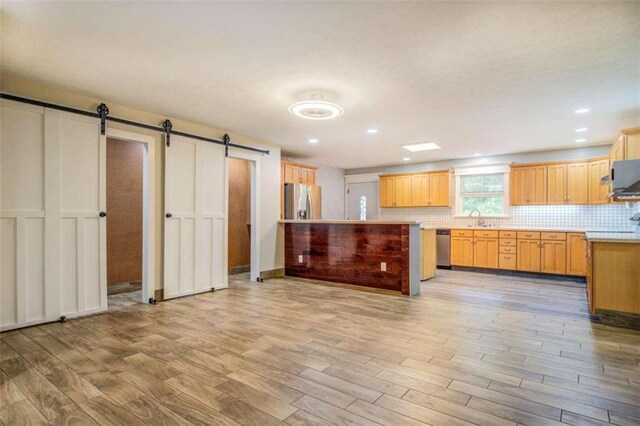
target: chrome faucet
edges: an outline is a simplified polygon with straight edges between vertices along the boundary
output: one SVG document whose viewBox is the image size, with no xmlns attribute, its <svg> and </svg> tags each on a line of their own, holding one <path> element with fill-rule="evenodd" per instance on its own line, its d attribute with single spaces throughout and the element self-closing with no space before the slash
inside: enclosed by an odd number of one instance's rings
<svg viewBox="0 0 640 426">
<path fill-rule="evenodd" d="M 635 222 L 637 222 L 636 230 L 637 231 L 635 232 L 640 234 L 640 213 L 637 213 L 635 214 L 628 219 Z"/>
<path fill-rule="evenodd" d="M 477 226 L 482 227 L 483 227 L 486 225 L 485 220 L 481 217 L 481 213 L 479 209 L 476 208 L 469 213 L 469 218 L 470 218 L 474 217 L 472 216 L 476 211 L 478 214 L 478 219 Z"/>
</svg>

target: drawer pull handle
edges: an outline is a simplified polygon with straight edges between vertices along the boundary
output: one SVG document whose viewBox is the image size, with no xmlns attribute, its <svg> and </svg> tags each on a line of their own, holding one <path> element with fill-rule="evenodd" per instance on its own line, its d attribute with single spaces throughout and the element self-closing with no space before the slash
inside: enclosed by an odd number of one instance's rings
<svg viewBox="0 0 640 426">
<path fill-rule="evenodd" d="M 550 238 L 557 238 L 557 236 L 555 235 L 551 235 Z"/>
<path fill-rule="evenodd" d="M 506 256 L 504 257 L 506 260 L 510 260 L 512 258 L 510 256 Z"/>
</svg>

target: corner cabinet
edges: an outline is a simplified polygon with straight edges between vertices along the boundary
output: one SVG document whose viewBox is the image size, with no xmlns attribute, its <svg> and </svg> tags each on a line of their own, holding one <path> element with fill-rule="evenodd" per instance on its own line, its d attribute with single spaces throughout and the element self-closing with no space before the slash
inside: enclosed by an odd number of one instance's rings
<svg viewBox="0 0 640 426">
<path fill-rule="evenodd" d="M 384 175 L 379 177 L 379 205 L 384 208 L 393 207 L 445 207 L 450 206 L 450 185 L 451 175 L 449 171 L 440 171 L 436 172 L 428 172 L 413 174 L 391 175 Z"/>
</svg>

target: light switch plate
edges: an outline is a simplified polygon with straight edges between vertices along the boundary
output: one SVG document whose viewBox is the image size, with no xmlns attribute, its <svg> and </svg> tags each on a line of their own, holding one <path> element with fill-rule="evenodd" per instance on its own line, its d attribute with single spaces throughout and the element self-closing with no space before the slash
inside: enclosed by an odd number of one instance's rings
<svg viewBox="0 0 640 426">
<path fill-rule="evenodd" d="M 381 262 L 381 271 L 382 271 L 386 272 L 386 268 L 387 266 L 386 262 Z"/>
<path fill-rule="evenodd" d="M 303 255 L 299 255 L 298 257 L 298 261 L 299 263 L 303 263 L 304 261 Z"/>
</svg>

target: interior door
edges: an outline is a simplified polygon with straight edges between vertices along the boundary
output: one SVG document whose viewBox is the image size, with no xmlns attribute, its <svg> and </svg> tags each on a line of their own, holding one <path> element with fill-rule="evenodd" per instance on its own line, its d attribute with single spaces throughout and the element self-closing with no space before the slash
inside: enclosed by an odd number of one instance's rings
<svg viewBox="0 0 640 426">
<path fill-rule="evenodd" d="M 364 203 L 365 214 L 366 220 L 376 220 L 378 217 L 378 182 L 365 182 L 363 183 L 350 183 L 348 186 L 348 194 L 347 219 L 352 220 L 360 220 L 363 204 Z"/>
<path fill-rule="evenodd" d="M 227 218 L 226 199 L 226 172 L 227 164 L 223 147 L 211 143 L 183 137 L 172 136 L 170 146 L 165 148 L 164 287 L 163 298 L 168 299 L 227 287 L 227 265 L 226 222 Z"/>
<path fill-rule="evenodd" d="M 106 208 L 106 137 L 100 134 L 100 124 L 97 119 L 14 102 L 2 101 L 2 135 L 0 145 L 0 330 L 12 329 L 85 313 L 101 311 L 107 309 L 106 286 L 106 219 L 98 215 Z"/>
</svg>

